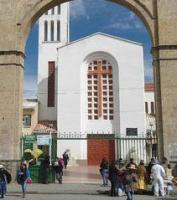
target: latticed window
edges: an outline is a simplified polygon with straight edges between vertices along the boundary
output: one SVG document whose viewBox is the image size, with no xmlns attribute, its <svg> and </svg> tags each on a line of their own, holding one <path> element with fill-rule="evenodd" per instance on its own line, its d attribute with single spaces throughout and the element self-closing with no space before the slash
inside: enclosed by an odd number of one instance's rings
<svg viewBox="0 0 177 200">
<path fill-rule="evenodd" d="M 88 69 L 87 80 L 87 88 L 88 94 L 87 92 L 88 100 L 88 119 L 91 120 L 96 120 L 100 118 L 104 119 L 105 120 L 113 120 L 114 118 L 114 113 L 113 106 L 114 108 L 113 101 L 114 100 L 113 93 L 113 82 L 112 65 L 107 60 L 101 59 L 97 59 L 99 60 L 93 60 L 93 61 L 89 63 Z"/>
</svg>

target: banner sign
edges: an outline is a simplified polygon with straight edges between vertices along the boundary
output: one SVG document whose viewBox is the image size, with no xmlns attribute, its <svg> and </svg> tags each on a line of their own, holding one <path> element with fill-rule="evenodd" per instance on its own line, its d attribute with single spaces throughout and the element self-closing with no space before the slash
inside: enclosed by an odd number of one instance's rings
<svg viewBox="0 0 177 200">
<path fill-rule="evenodd" d="M 50 145 L 50 135 L 38 135 L 37 138 L 37 145 Z"/>
</svg>

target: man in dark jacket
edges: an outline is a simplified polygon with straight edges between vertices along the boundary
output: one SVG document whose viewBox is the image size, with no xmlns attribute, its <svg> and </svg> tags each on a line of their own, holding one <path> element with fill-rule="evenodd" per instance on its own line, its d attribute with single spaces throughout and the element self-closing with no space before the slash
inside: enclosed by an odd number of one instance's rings
<svg viewBox="0 0 177 200">
<path fill-rule="evenodd" d="M 111 183 L 111 196 L 117 196 L 116 190 L 117 182 L 117 176 L 118 172 L 116 168 L 116 162 L 114 161 L 113 160 L 109 168 L 109 179 Z"/>
<path fill-rule="evenodd" d="M 9 183 L 11 180 L 11 176 L 9 172 L 5 170 L 3 165 L 0 165 L 0 190 L 1 198 L 4 198 L 5 192 L 6 194 L 7 182 Z"/>
</svg>

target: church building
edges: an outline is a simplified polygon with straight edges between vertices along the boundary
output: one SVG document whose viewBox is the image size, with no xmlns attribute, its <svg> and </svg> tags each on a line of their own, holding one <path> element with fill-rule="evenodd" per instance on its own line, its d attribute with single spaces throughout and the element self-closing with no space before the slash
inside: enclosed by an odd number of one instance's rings
<svg viewBox="0 0 177 200">
<path fill-rule="evenodd" d="M 135 147 L 131 146 L 126 147 L 120 143 L 118 147 L 114 140 L 99 140 L 95 137 L 103 138 L 106 134 L 106 138 L 113 137 L 134 137 L 141 136 L 146 134 L 144 99 L 144 76 L 143 45 L 135 42 L 109 35 L 102 33 L 96 33 L 76 41 L 69 43 L 69 3 L 65 3 L 52 9 L 40 18 L 39 23 L 39 50 L 38 73 L 38 90 L 39 112 L 39 121 L 49 121 L 47 122 L 57 121 L 57 155 L 61 156 L 65 150 L 69 150 L 72 158 L 79 162 L 91 164 L 98 164 L 104 155 L 111 160 L 115 158 L 117 153 L 116 148 L 124 148 L 122 157 L 126 158 Z M 140 153 L 138 155 L 139 159 L 143 159 L 147 155 Z M 144 143 L 141 148 L 146 148 Z"/>
</svg>

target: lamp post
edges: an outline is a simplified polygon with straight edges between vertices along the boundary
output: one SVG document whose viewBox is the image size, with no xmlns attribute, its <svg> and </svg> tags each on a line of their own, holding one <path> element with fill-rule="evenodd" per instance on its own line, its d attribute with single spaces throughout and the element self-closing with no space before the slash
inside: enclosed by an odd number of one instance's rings
<svg viewBox="0 0 177 200">
<path fill-rule="evenodd" d="M 53 124 L 49 124 L 49 160 L 50 158 L 49 162 L 50 160 L 50 166 L 52 162 L 52 133 L 51 129 L 53 126 Z"/>
</svg>

